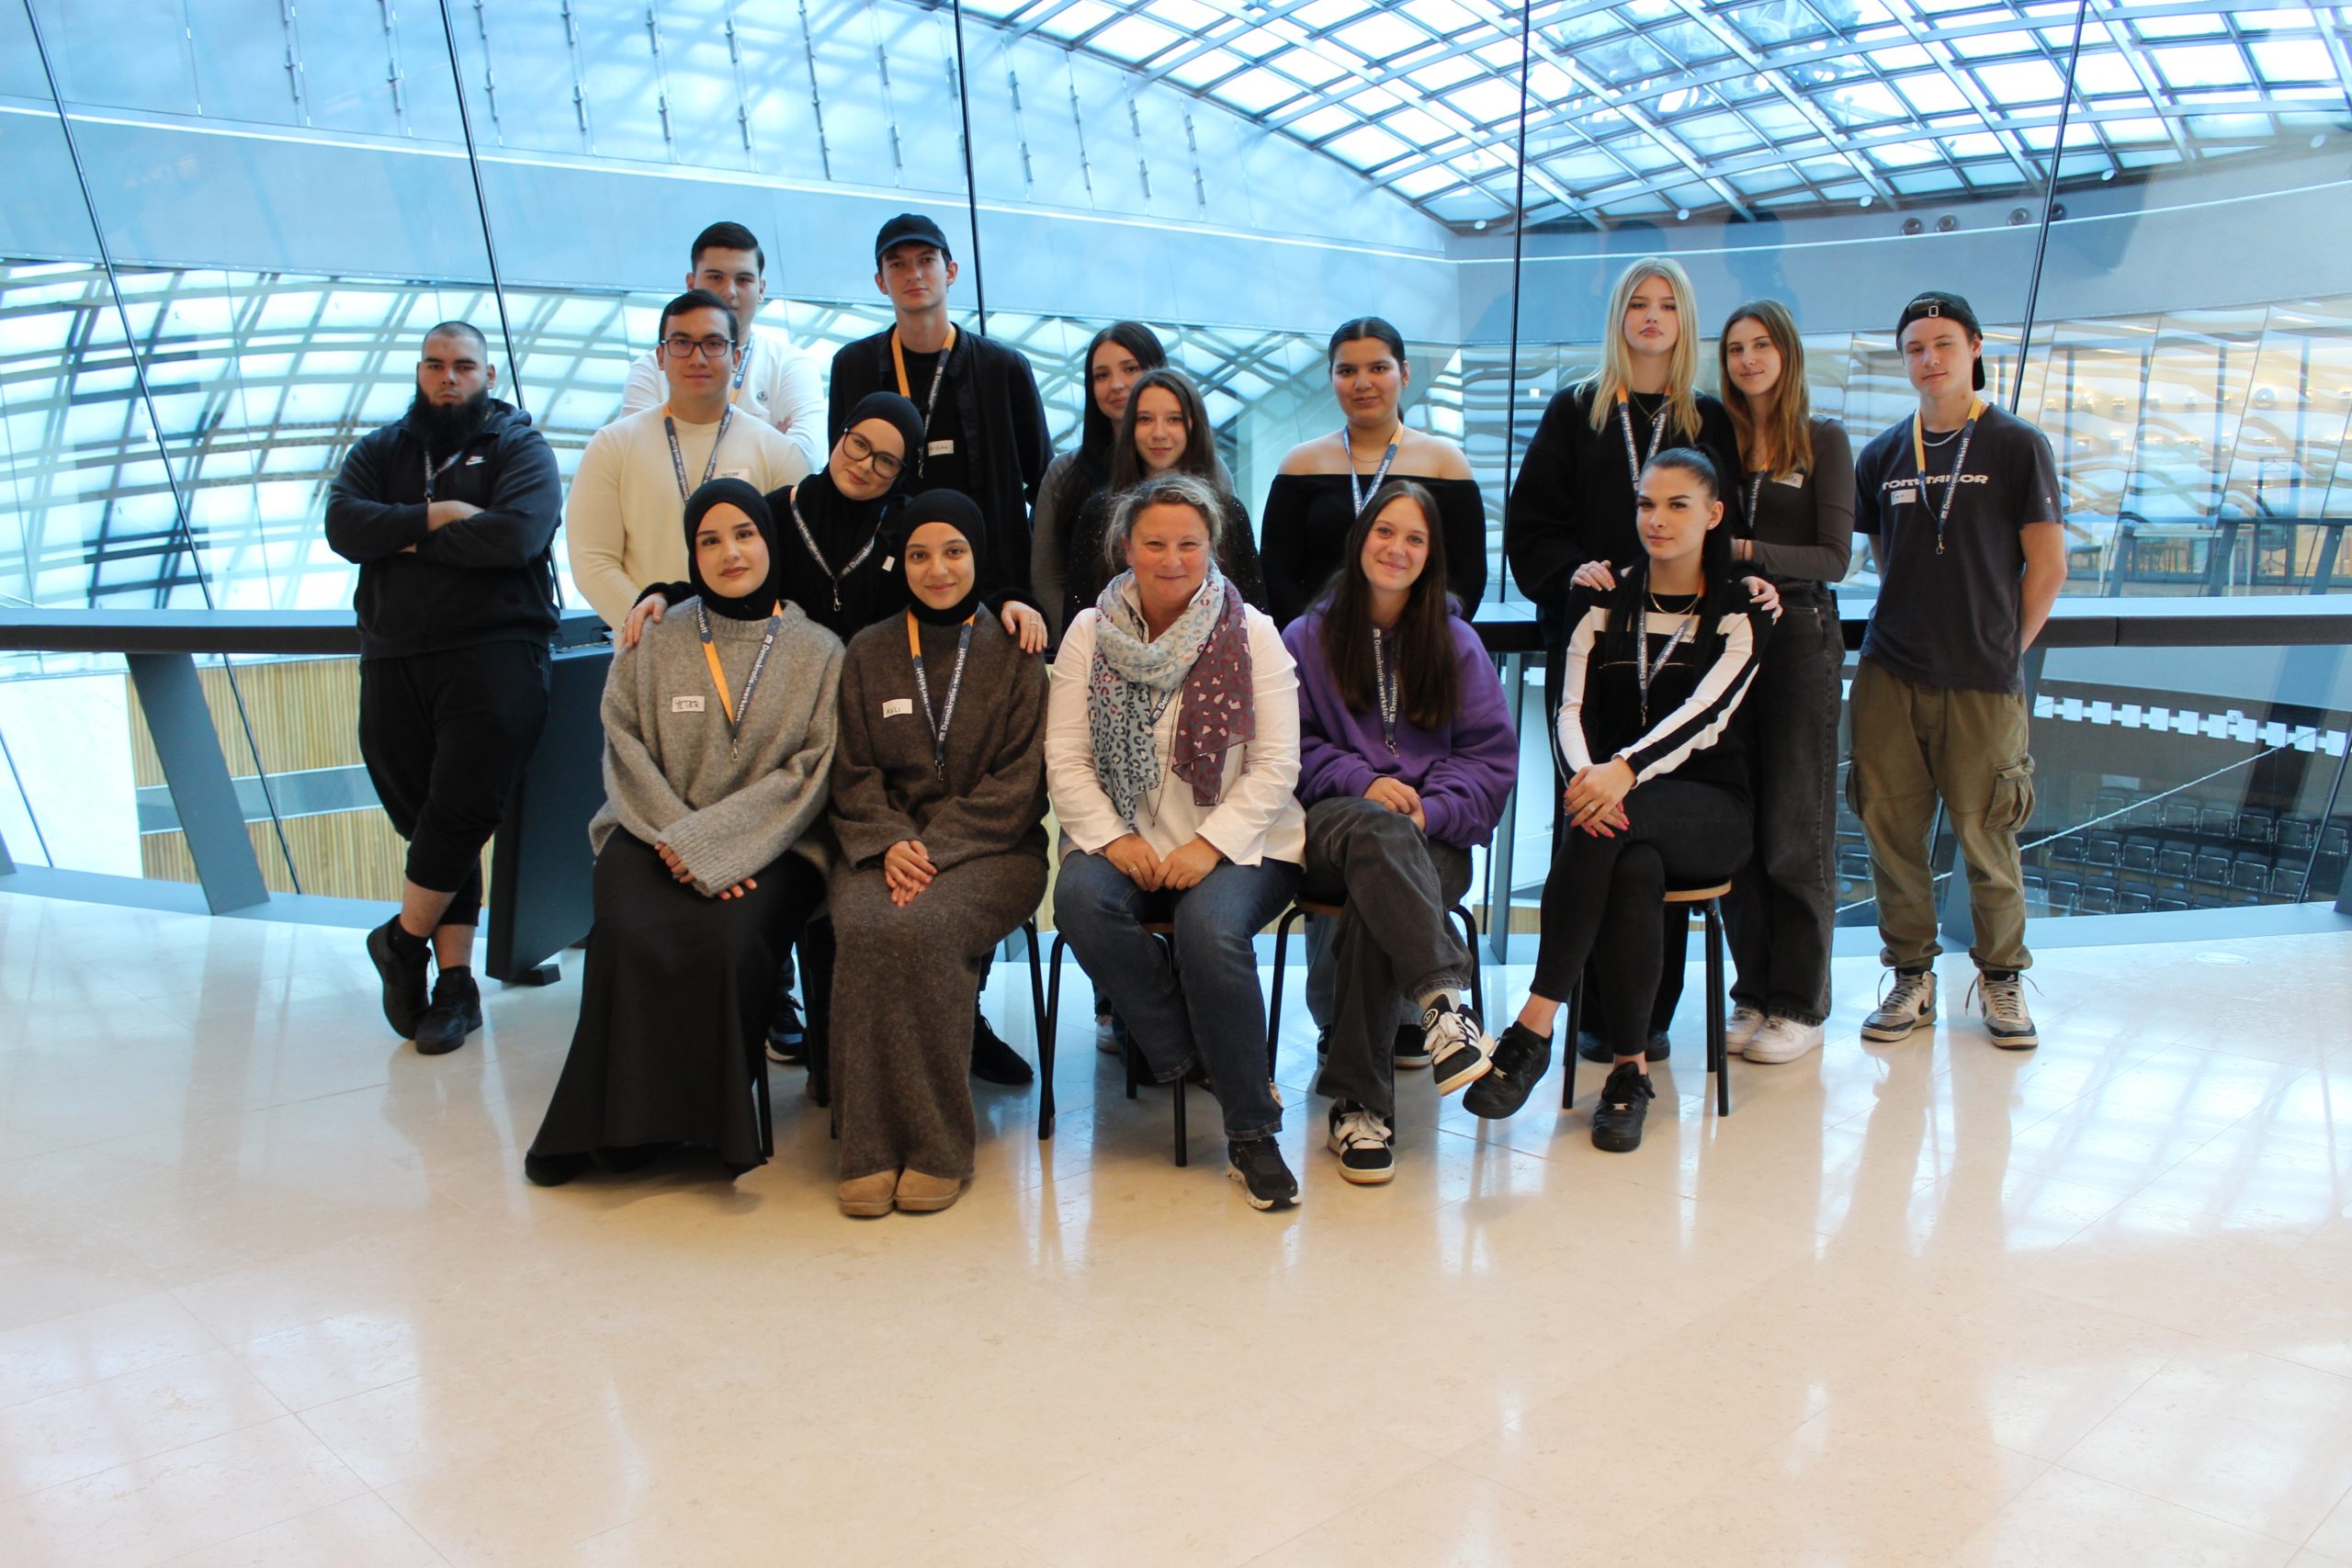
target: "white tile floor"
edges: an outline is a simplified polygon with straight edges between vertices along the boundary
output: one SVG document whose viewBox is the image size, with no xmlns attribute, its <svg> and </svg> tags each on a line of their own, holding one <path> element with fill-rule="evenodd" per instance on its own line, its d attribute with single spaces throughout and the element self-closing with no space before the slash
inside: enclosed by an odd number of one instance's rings
<svg viewBox="0 0 2352 1568">
<path fill-rule="evenodd" d="M 424 1060 L 385 1037 L 356 935 L 0 897 L 0 1562 L 10 1568 L 418 1564 L 1458 1563 L 2325 1565 L 2352 1555 L 2352 934 L 2051 953 L 2038 970 L 2041 1052 L 2001 1055 L 1953 1010 L 1932 1043 L 1864 1050 L 1855 1033 L 1873 970 L 1843 963 L 1828 1051 L 1789 1066 L 1736 1068 L 1736 1113 L 1719 1123 L 1703 1106 L 1695 1028 L 1678 1033 L 1676 1085 L 1635 1156 L 1599 1156 L 1551 1090 L 1499 1127 L 1430 1105 L 1425 1074 L 1407 1079 L 1400 1176 L 1385 1190 L 1338 1180 L 1305 1088 L 1312 1037 L 1296 1003 L 1282 1066 L 1306 1202 L 1290 1216 L 1250 1213 L 1223 1179 L 1210 1102 L 1196 1095 L 1193 1168 L 1169 1165 L 1165 1098 L 1128 1104 L 1076 1018 L 1064 1042 L 1059 1136 L 1036 1143 L 1029 1095 L 983 1090 L 981 1179 L 948 1213 L 853 1223 L 836 1213 L 825 1120 L 778 1070 L 779 1159 L 730 1189 L 698 1164 L 535 1190 L 518 1170 L 566 1045 L 578 984 L 491 994 L 489 1031 L 457 1056 Z M 1003 965 L 992 1010 L 1029 1049 L 1024 976 Z M 1488 971 L 1498 1003 L 1525 972 Z"/>
</svg>

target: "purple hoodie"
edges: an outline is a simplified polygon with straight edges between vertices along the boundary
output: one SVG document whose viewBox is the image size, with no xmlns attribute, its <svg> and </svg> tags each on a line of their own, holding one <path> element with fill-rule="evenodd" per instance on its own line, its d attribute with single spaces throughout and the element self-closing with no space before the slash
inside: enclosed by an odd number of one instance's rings
<svg viewBox="0 0 2352 1568">
<path fill-rule="evenodd" d="M 1388 752 L 1377 713 L 1352 713 L 1342 700 L 1320 644 L 1321 614 L 1310 611 L 1285 628 L 1282 638 L 1298 664 L 1301 763 L 1296 796 L 1306 807 L 1332 797 L 1359 797 L 1379 775 L 1394 775 L 1422 795 L 1429 838 L 1466 849 L 1486 844 L 1499 822 L 1516 776 L 1519 746 L 1494 664 L 1473 629 L 1457 616 L 1450 622 L 1461 678 L 1462 707 L 1447 733 L 1419 729 L 1399 714 L 1396 753 Z"/>
</svg>

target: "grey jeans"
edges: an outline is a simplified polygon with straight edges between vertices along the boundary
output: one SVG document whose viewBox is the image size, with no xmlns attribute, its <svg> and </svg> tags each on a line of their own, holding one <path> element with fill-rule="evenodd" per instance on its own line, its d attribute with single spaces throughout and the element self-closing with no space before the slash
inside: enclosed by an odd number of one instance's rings
<svg viewBox="0 0 2352 1568">
<path fill-rule="evenodd" d="M 1834 595 L 1815 590 L 1804 598 L 1792 593 L 1769 642 L 1747 704 L 1754 713 L 1757 852 L 1735 879 L 1723 910 L 1736 976 L 1730 992 L 1736 1002 L 1806 1023 L 1821 1023 L 1828 1015 L 1836 892 L 1833 870 L 1837 747 L 1844 644 Z"/>
<path fill-rule="evenodd" d="M 1334 798 L 1309 807 L 1302 897 L 1321 901 L 1344 900 L 1343 913 L 1330 926 L 1328 959 L 1332 998 L 1325 1062 L 1316 1089 L 1333 1100 L 1355 1101 L 1387 1117 L 1394 1114 L 1394 1049 L 1397 1031 L 1414 998 L 1435 987 L 1463 987 L 1471 960 L 1447 919 L 1447 910 L 1465 894 L 1471 882 L 1471 855 L 1467 850 L 1430 840 L 1408 818 L 1364 798 Z"/>
</svg>

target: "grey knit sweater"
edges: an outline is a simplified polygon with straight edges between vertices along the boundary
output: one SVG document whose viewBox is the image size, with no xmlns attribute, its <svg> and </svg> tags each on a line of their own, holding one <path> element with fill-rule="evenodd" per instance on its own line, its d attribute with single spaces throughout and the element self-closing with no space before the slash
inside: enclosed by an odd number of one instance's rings
<svg viewBox="0 0 2352 1568">
<path fill-rule="evenodd" d="M 591 843 L 599 853 L 616 828 L 650 845 L 666 843 L 683 859 L 697 891 L 712 896 L 760 871 L 789 849 L 827 871 L 831 846 L 822 827 L 834 746 L 842 645 L 786 601 L 782 629 L 743 718 L 739 757 L 731 758 L 725 713 L 702 652 L 694 600 L 687 599 L 650 627 L 637 649 L 615 653 L 603 699 L 605 806 L 590 824 Z M 711 617 L 711 629 L 730 693 L 738 704 L 768 624 Z"/>
<path fill-rule="evenodd" d="M 985 610 L 975 622 L 969 660 L 950 728 L 944 780 L 934 772 L 932 731 L 923 715 L 906 639 L 906 617 L 900 615 L 865 629 L 851 639 L 840 688 L 842 742 L 833 761 L 832 828 L 842 853 L 853 866 L 875 863 L 897 841 L 922 841 L 933 864 L 942 871 L 977 857 L 1026 850 L 1044 857 L 1046 796 L 1042 752 L 1046 678 L 1041 658 L 1023 653 Z M 957 629 L 922 626 L 921 635 L 933 704 L 944 706 L 955 660 Z"/>
</svg>

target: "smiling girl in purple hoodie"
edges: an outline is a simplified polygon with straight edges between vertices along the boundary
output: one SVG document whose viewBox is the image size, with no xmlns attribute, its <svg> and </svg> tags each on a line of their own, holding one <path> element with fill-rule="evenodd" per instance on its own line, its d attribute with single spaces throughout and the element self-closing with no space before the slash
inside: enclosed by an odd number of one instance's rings
<svg viewBox="0 0 2352 1568">
<path fill-rule="evenodd" d="M 1461 997 L 1471 962 L 1446 919 L 1471 882 L 1471 852 L 1494 833 L 1516 776 L 1518 745 L 1495 667 L 1473 629 L 1453 613 L 1437 505 L 1420 484 L 1394 479 L 1368 499 L 1346 538 L 1339 574 L 1316 608 L 1287 626 L 1283 640 L 1298 664 L 1301 745 L 1298 798 L 1308 811 L 1303 898 L 1345 903 L 1320 962 L 1330 965 L 1333 1002 L 1318 1091 L 1332 1098 L 1328 1141 L 1346 1180 L 1373 1185 L 1393 1177 L 1394 1069 L 1408 1010 L 1419 1020 L 1419 1059 L 1431 1063 L 1441 1094 L 1466 1086 L 1487 1070 L 1492 1043 Z"/>
</svg>

